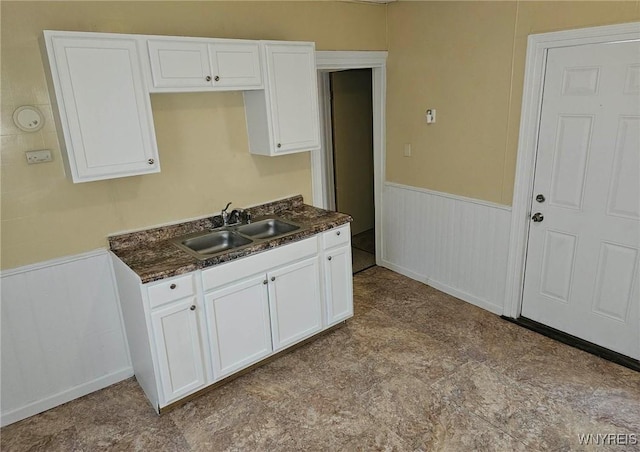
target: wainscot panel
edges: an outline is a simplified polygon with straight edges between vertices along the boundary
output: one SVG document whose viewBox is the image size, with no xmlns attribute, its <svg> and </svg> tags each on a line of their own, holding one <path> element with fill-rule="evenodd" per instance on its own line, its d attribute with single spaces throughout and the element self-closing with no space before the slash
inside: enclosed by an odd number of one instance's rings
<svg viewBox="0 0 640 452">
<path fill-rule="evenodd" d="M 115 284 L 111 262 L 106 250 L 97 251 L 5 271 L 1 274 L 1 424 L 4 426 L 110 385 L 133 375 Z"/>
<path fill-rule="evenodd" d="M 505 291 L 511 208 L 493 203 L 387 182 L 383 191 L 383 214 L 382 265 L 390 269 L 427 284 L 442 291 L 499 315 L 503 313 Z"/>
</svg>

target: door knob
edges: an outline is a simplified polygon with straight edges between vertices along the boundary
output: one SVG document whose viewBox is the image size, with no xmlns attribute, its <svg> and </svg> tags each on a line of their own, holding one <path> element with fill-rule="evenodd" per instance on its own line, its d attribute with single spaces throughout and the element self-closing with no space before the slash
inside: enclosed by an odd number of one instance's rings
<svg viewBox="0 0 640 452">
<path fill-rule="evenodd" d="M 542 222 L 544 218 L 544 217 L 539 211 L 532 216 L 532 220 L 535 222 Z"/>
<path fill-rule="evenodd" d="M 542 203 L 545 201 L 545 198 L 543 194 L 538 194 L 535 199 L 537 202 Z"/>
</svg>

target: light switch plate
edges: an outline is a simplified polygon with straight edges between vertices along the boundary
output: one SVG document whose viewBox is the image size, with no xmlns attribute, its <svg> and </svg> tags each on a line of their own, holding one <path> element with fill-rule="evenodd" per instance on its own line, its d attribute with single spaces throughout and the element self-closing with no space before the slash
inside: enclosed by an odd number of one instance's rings
<svg viewBox="0 0 640 452">
<path fill-rule="evenodd" d="M 41 150 L 27 151 L 25 152 L 28 164 L 32 164 L 48 162 L 52 161 L 51 151 L 47 149 L 43 149 L 45 150 Z"/>
</svg>

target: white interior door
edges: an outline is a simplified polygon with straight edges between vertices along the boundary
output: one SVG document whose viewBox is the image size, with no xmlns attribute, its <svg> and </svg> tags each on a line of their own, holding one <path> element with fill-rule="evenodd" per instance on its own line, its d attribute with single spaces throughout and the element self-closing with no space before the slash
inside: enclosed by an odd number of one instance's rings
<svg viewBox="0 0 640 452">
<path fill-rule="evenodd" d="M 640 41 L 555 48 L 548 51 L 540 126 L 522 308 L 522 316 L 539 322 L 636 359 L 640 358 L 639 270 L 640 214 Z"/>
</svg>

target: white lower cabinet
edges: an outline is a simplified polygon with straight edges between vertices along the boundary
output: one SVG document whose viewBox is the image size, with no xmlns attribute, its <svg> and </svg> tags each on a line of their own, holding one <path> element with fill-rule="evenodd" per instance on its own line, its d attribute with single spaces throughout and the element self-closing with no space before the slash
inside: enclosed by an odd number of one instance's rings
<svg viewBox="0 0 640 452">
<path fill-rule="evenodd" d="M 223 378 L 240 369 L 260 360 L 272 352 L 269 306 L 266 277 L 263 275 L 243 280 L 228 287 L 205 294 L 205 306 L 210 345 L 213 355 L 213 362 L 215 379 Z"/>
<path fill-rule="evenodd" d="M 134 370 L 138 382 L 157 411 L 178 400 L 309 337 L 351 316 L 353 312 L 349 225 L 302 240 L 206 269 L 142 285 L 138 276 L 114 255 L 114 268 Z"/>
<path fill-rule="evenodd" d="M 151 319 L 157 354 L 160 381 L 165 403 L 169 403 L 202 387 L 205 383 L 205 376 L 197 315 L 197 297 L 190 297 L 170 304 L 165 307 L 156 309 L 151 312 Z"/>
<path fill-rule="evenodd" d="M 351 245 L 346 245 L 325 252 L 324 257 L 324 274 L 326 295 L 325 298 L 327 313 L 327 325 L 330 326 L 353 316 L 353 306 L 352 297 L 353 287 L 351 252 Z"/>
<path fill-rule="evenodd" d="M 320 291 L 320 274 L 317 256 L 305 260 L 268 273 L 269 285 L 269 300 L 271 311 L 271 320 L 274 351 L 279 351 L 312 335 L 322 330 L 322 303 Z"/>
<path fill-rule="evenodd" d="M 351 235 L 349 223 L 322 233 L 322 252 L 326 315 L 326 325 L 331 326 L 353 316 L 353 287 L 351 247 Z"/>
</svg>

